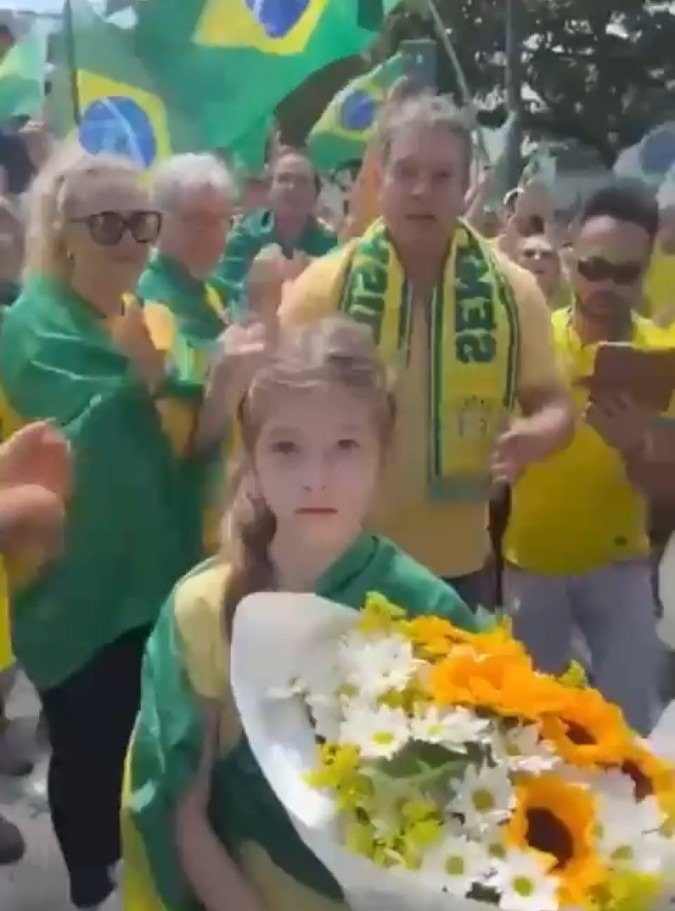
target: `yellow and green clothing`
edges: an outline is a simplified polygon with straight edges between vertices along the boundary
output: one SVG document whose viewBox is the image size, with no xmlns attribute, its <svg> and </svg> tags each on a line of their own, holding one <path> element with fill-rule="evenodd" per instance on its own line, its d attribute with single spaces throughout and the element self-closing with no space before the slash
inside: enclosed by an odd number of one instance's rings
<svg viewBox="0 0 675 911">
<path fill-rule="evenodd" d="M 642 312 L 644 316 L 658 321 L 664 325 L 671 325 L 675 320 L 675 254 L 669 253 L 657 246 L 652 256 L 645 279 Z"/>
<path fill-rule="evenodd" d="M 176 260 L 160 252 L 156 252 L 151 256 L 146 269 L 139 280 L 137 291 L 139 298 L 146 303 L 160 303 L 170 310 L 176 322 L 179 333 L 196 349 L 210 354 L 214 342 L 224 330 L 227 320 L 226 303 L 212 284 L 195 278 Z"/>
<path fill-rule="evenodd" d="M 230 687 L 229 646 L 225 637 L 222 609 L 230 568 L 216 559 L 199 566 L 176 586 L 148 643 L 143 670 L 141 707 L 127 759 L 122 816 L 125 871 L 125 908 L 129 911 L 197 911 L 198 906 L 184 877 L 175 847 L 175 807 L 195 779 L 204 741 L 200 702 L 206 700 L 220 707 L 219 741 L 220 753 L 212 774 L 209 818 L 213 828 L 268 911 L 334 911 L 343 907 L 338 886 L 303 844 L 258 767 L 243 732 Z M 317 583 L 317 594 L 359 610 L 369 593 L 377 590 L 412 614 L 435 614 L 447 617 L 461 627 L 473 629 L 478 623 L 453 590 L 386 540 L 363 534 Z"/>
<path fill-rule="evenodd" d="M 397 435 L 386 467 L 389 476 L 375 520 L 377 528 L 439 576 L 458 577 L 475 572 L 484 566 L 490 547 L 487 525 L 489 461 L 500 428 L 522 393 L 556 384 L 557 376 L 552 350 L 550 312 L 532 276 L 494 251 L 464 225 L 457 230 L 446 268 L 444 288 L 437 289 L 430 306 L 412 301 L 411 291 L 389 243 L 382 243 L 382 223 L 376 222 L 363 237 L 311 264 L 299 278 L 278 312 L 282 326 L 310 321 L 342 311 L 373 328 L 381 355 L 395 368 L 397 379 Z"/>
<path fill-rule="evenodd" d="M 233 228 L 227 240 L 222 259 L 211 278 L 211 283 L 228 301 L 234 314 L 241 315 L 246 312 L 246 281 L 250 267 L 257 255 L 268 245 L 279 245 L 285 258 L 292 259 L 296 251 L 313 258 L 320 257 L 332 250 L 338 243 L 337 235 L 331 227 L 318 218 L 310 217 L 300 235 L 291 248 L 279 235 L 273 211 L 266 209 L 260 209 L 243 216 Z"/>
<path fill-rule="evenodd" d="M 190 442 L 202 395 L 202 382 L 171 364 L 159 389 L 153 396 L 114 341 L 114 324 L 103 319 L 65 284 L 47 276 L 31 276 L 17 302 L 7 311 L 0 336 L 0 384 L 9 406 L 20 422 L 49 418 L 61 427 L 72 447 L 74 486 L 68 503 L 63 557 L 43 567 L 8 566 L 12 599 L 14 651 L 37 687 L 51 688 L 85 665 L 100 648 L 133 628 L 153 623 L 160 605 L 177 578 L 204 555 L 201 538 L 201 501 L 206 465 L 213 455 L 191 455 Z M 171 313 L 155 309 L 154 318 L 166 337 L 170 333 Z"/>
<path fill-rule="evenodd" d="M 532 572 L 558 574 L 579 574 L 589 572 L 614 562 L 648 556 L 647 499 L 628 481 L 621 455 L 606 443 L 592 427 L 580 419 L 573 440 L 567 448 L 530 467 L 512 490 L 511 513 L 503 545 L 505 558 L 513 565 Z M 583 345 L 572 324 L 572 309 L 553 313 L 555 349 L 560 371 L 569 386 L 577 414 L 581 417 L 588 401 L 588 391 L 578 380 L 592 375 L 598 345 Z M 642 349 L 670 347 L 666 334 L 648 320 L 635 316 L 630 344 Z"/>
</svg>

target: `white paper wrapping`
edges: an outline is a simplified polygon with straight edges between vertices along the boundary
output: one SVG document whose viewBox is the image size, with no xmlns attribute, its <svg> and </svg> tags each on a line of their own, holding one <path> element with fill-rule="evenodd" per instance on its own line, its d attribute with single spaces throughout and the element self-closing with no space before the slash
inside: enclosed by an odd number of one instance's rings
<svg viewBox="0 0 675 911">
<path fill-rule="evenodd" d="M 301 699 L 281 700 L 269 697 L 271 691 L 287 688 L 290 681 L 300 668 L 302 656 L 321 649 L 327 649 L 357 621 L 359 615 L 353 609 L 307 594 L 259 594 L 245 599 L 237 609 L 233 632 L 231 656 L 231 675 L 234 697 L 252 750 L 269 783 L 285 807 L 298 834 L 339 883 L 353 911 L 484 911 L 485 906 L 477 902 L 460 900 L 421 888 L 419 880 L 402 872 L 384 871 L 366 859 L 341 848 L 337 836 L 337 818 L 331 798 L 312 788 L 305 781 L 303 776 L 317 766 L 314 735 Z"/>
<path fill-rule="evenodd" d="M 369 861 L 342 848 L 337 835 L 338 820 L 330 797 L 310 787 L 304 776 L 317 765 L 314 735 L 301 698 L 281 700 L 270 696 L 272 691 L 286 689 L 301 667 L 303 656 L 325 650 L 328 656 L 337 638 L 355 624 L 359 616 L 354 610 L 309 594 L 259 594 L 246 599 L 238 607 L 234 625 L 231 658 L 231 674 L 234 697 L 252 750 L 271 787 L 284 805 L 299 836 L 338 881 L 353 911 L 484 911 L 488 906 L 474 901 L 458 899 L 426 889 L 417 878 L 402 871 L 384 871 Z M 654 735 L 654 749 L 662 755 L 675 759 L 675 707 L 674 703 L 666 712 Z"/>
</svg>

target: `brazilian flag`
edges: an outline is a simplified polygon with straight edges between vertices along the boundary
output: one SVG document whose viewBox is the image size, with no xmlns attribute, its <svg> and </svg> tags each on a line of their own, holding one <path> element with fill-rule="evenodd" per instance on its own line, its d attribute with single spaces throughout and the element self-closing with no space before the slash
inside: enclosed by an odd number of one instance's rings
<svg viewBox="0 0 675 911">
<path fill-rule="evenodd" d="M 159 161 L 176 151 L 192 147 L 199 139 L 191 125 L 167 105 L 160 88 L 135 51 L 133 43 L 133 33 L 105 21 L 98 16 L 86 0 L 69 0 L 64 11 L 63 27 L 57 41 L 56 66 L 51 99 L 52 115 L 57 131 L 62 136 L 77 135 L 83 148 L 92 153 L 108 152 L 129 157 L 142 169 L 149 170 Z"/>
<path fill-rule="evenodd" d="M 233 150 L 254 125 L 272 114 L 277 105 L 313 73 L 339 59 L 361 53 L 374 41 L 372 10 L 377 10 L 380 26 L 384 16 L 398 5 L 401 0 L 374 0 L 368 20 L 364 22 L 362 1 L 358 0 L 145 0 L 137 5 L 136 48 L 174 106 L 184 112 L 190 111 L 197 120 L 206 146 Z"/>
<path fill-rule="evenodd" d="M 371 71 L 354 79 L 334 97 L 311 132 L 308 141 L 309 151 L 316 166 L 322 170 L 332 170 L 353 161 L 362 160 L 366 149 L 373 136 L 378 113 L 388 91 L 404 72 L 404 61 L 402 55 L 396 55 Z"/>
</svg>

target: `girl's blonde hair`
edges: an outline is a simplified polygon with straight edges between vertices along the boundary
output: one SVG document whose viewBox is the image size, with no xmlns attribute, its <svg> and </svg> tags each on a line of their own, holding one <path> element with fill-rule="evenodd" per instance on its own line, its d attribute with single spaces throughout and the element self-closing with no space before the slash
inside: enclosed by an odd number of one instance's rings
<svg viewBox="0 0 675 911">
<path fill-rule="evenodd" d="M 59 147 L 49 159 L 34 181 L 29 194 L 27 208 L 26 253 L 25 269 L 29 273 L 39 272 L 66 280 L 69 272 L 68 255 L 64 242 L 64 229 L 74 201 L 82 184 L 87 181 L 104 181 L 109 177 L 122 174 L 137 178 L 140 172 L 134 164 L 127 159 L 108 154 L 92 155 L 86 152 L 77 143 L 67 143 Z"/>
<path fill-rule="evenodd" d="M 370 329 L 343 317 L 331 317 L 284 332 L 273 356 L 256 374 L 239 411 L 244 459 L 234 478 L 232 506 L 227 517 L 227 551 L 231 568 L 224 601 L 226 630 L 230 633 L 237 605 L 249 594 L 274 587 L 274 569 L 268 552 L 276 531 L 276 519 L 264 501 L 251 495 L 246 483 L 251 474 L 251 460 L 261 427 L 274 406 L 273 401 L 279 391 L 303 389 L 322 384 L 343 387 L 371 403 L 371 412 L 384 452 L 391 439 L 395 421 L 395 404 L 389 375 L 379 357 Z"/>
</svg>

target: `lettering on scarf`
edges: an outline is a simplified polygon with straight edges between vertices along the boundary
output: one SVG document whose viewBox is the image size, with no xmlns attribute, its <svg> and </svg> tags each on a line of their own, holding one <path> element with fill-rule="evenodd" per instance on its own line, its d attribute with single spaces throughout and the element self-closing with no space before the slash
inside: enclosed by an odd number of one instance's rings
<svg viewBox="0 0 675 911">
<path fill-rule="evenodd" d="M 455 334 L 456 356 L 461 363 L 491 363 L 497 355 L 496 320 L 494 309 L 493 292 L 489 271 L 485 267 L 485 262 L 480 255 L 468 253 L 465 258 L 465 265 L 461 289 L 458 282 L 456 298 Z"/>
</svg>

